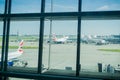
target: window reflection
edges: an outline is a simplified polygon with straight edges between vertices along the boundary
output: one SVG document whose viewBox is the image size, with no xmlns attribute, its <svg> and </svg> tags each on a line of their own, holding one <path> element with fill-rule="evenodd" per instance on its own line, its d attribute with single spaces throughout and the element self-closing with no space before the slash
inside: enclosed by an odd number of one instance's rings
<svg viewBox="0 0 120 80">
<path fill-rule="evenodd" d="M 82 27 L 81 44 L 81 56 L 80 54 L 81 60 L 80 59 L 82 67 L 81 71 L 88 72 L 98 72 L 113 73 L 117 73 L 120 67 L 119 68 L 119 64 L 120 58 L 119 60 L 120 54 L 119 55 L 120 51 L 120 35 L 119 31 L 120 27 L 119 28 L 120 22 L 119 20 L 101 20 L 93 21 L 95 20 L 91 21 L 87 20 L 86 21 L 82 21 Z"/>
</svg>

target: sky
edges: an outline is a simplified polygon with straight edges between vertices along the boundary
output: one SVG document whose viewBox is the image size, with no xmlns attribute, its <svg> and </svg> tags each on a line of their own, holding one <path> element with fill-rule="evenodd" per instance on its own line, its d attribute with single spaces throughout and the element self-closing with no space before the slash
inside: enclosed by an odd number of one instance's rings
<svg viewBox="0 0 120 80">
<path fill-rule="evenodd" d="M 87 35 L 107 35 L 116 34 L 120 34 L 120 20 L 91 20 L 93 21 L 87 20 L 82 21 L 81 26 L 82 32 L 80 33 Z M 120 0 L 82 0 L 82 11 L 107 11 L 116 10 L 120 10 Z M 40 27 L 39 21 L 12 21 L 11 23 L 10 34 L 17 34 L 18 30 L 20 35 L 31 34 L 39 34 L 39 25 Z M 40 9 L 41 0 L 12 0 L 12 8 L 11 13 L 39 13 L 41 8 Z M 67 35 L 74 34 L 72 35 L 76 35 L 77 31 L 77 20 L 67 20 L 69 21 L 63 20 L 65 21 L 53 21 L 52 24 L 52 33 Z M 76 12 L 78 9 L 78 0 L 53 0 L 53 12 Z M 51 10 L 51 0 L 46 0 L 46 3 L 45 12 L 50 12 Z M 51 22 L 47 21 L 45 23 L 45 29 L 44 33 L 47 34 L 49 34 L 50 30 L 50 23 Z M 0 13 L 3 13 L 4 11 L 4 0 L 0 0 Z M 0 34 L 2 34 L 2 22 L 0 22 Z"/>
<path fill-rule="evenodd" d="M 104 11 L 103 10 L 105 11 L 114 10 L 120 10 L 120 0 L 82 0 L 83 5 L 82 6 L 82 11 L 102 11 L 100 10 Z"/>
</svg>

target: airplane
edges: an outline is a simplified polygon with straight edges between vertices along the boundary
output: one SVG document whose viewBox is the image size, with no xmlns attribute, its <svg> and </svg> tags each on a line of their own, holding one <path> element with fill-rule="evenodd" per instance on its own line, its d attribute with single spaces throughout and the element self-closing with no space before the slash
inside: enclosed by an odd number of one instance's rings
<svg viewBox="0 0 120 80">
<path fill-rule="evenodd" d="M 23 53 L 22 47 L 23 45 L 23 40 L 21 40 L 20 44 L 19 42 L 19 47 L 17 51 L 8 53 L 8 60 L 14 59 L 20 57 Z"/>
<path fill-rule="evenodd" d="M 107 42 L 106 41 L 106 40 L 98 38 L 97 36 L 87 35 L 82 35 L 82 39 L 81 40 L 83 43 L 90 44 L 103 45 L 105 45 L 109 43 Z"/>
<path fill-rule="evenodd" d="M 66 43 L 69 37 L 67 36 L 65 36 L 61 38 L 57 38 L 55 34 L 53 34 L 52 37 L 52 42 L 58 44 L 62 44 Z M 49 40 L 48 43 L 50 42 Z"/>
<path fill-rule="evenodd" d="M 20 57 L 23 53 L 23 49 L 22 51 L 23 44 L 23 40 L 21 40 L 20 44 L 19 42 L 19 46 L 17 50 L 18 51 L 8 53 L 8 64 L 7 62 L 8 66 L 13 66 L 15 62 L 18 62 L 19 61 L 24 64 L 25 67 L 28 63 L 26 62 L 21 61 L 17 58 Z M 1 58 L 1 54 L 0 53 L 0 58 Z M 1 59 L 0 60 L 0 65 L 1 63 Z"/>
</svg>

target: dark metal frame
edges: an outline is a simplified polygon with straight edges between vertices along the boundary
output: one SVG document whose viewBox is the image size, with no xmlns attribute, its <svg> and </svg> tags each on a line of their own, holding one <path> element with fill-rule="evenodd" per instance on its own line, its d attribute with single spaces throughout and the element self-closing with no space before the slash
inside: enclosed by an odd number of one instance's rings
<svg viewBox="0 0 120 80">
<path fill-rule="evenodd" d="M 77 49 L 76 62 L 76 76 L 79 76 L 80 74 L 79 75 L 81 67 L 80 62 L 80 45 L 81 31 L 81 16 L 82 15 L 78 16 L 78 22 L 77 35 Z M 78 12 L 81 13 L 81 10 L 82 0 L 79 0 L 78 5 Z"/>
<path fill-rule="evenodd" d="M 4 80 L 7 77 L 15 77 L 22 78 L 39 79 L 47 79 L 49 78 L 51 80 L 62 80 L 60 79 L 67 80 L 71 80 L 75 79 L 76 80 L 80 79 L 80 67 L 81 69 L 80 60 L 80 46 L 81 28 L 81 20 L 115 20 L 120 19 L 120 11 L 102 11 L 82 12 L 81 10 L 82 0 L 78 0 L 78 12 L 60 12 L 54 13 L 56 12 L 49 13 L 45 13 L 45 0 L 41 0 L 41 13 L 27 13 L 11 14 L 11 6 L 12 0 L 5 0 L 5 9 L 4 14 L 0 14 L 0 21 L 3 21 L 3 36 L 2 47 L 2 54 L 1 63 L 2 61 L 0 75 L 2 75 L 4 78 L 5 76 Z M 49 75 L 41 74 L 42 72 L 42 60 L 43 44 L 44 26 L 44 21 L 47 19 L 51 20 L 51 16 L 52 18 L 52 20 L 76 20 L 78 21 L 77 36 L 77 45 L 76 62 L 76 76 L 72 77 L 65 76 L 61 76 Z M 39 47 L 38 64 L 38 72 L 36 74 L 24 73 L 15 73 L 13 72 L 11 73 L 7 71 L 7 67 L 8 49 L 9 39 L 10 21 L 12 20 L 18 21 L 21 20 L 21 21 L 28 20 L 36 20 L 40 21 L 40 25 L 39 42 Z"/>
<path fill-rule="evenodd" d="M 42 57 L 43 47 L 43 43 L 44 29 L 44 17 L 41 17 L 40 20 L 40 30 L 39 43 L 39 50 L 38 63 L 38 73 L 41 74 L 42 70 Z M 41 5 L 41 15 L 43 13 L 44 15 L 45 9 L 45 0 L 42 0 Z"/>
</svg>

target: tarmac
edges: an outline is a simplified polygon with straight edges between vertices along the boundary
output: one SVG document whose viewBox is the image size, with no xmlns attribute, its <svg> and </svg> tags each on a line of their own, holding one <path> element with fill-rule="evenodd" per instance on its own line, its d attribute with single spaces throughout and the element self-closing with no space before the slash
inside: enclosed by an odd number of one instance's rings
<svg viewBox="0 0 120 80">
<path fill-rule="evenodd" d="M 81 71 L 86 72 L 98 72 L 98 63 L 102 63 L 103 65 L 107 65 L 109 64 L 114 67 L 117 67 L 118 64 L 120 64 L 120 52 L 112 52 L 100 51 L 97 49 L 120 49 L 120 45 L 118 44 L 99 45 L 89 44 L 81 44 L 80 51 L 80 59 L 81 67 Z M 51 44 L 51 48 L 49 44 L 45 43 L 43 46 L 43 56 L 42 63 L 44 66 L 44 68 L 48 68 L 49 67 L 51 69 L 55 69 L 66 70 L 67 68 L 72 70 L 76 70 L 76 60 L 77 46 L 76 48 L 77 44 L 76 43 L 60 44 Z M 27 67 L 30 68 L 37 68 L 38 64 L 38 49 L 24 49 L 24 52 L 22 56 L 18 58 L 24 61 L 27 61 L 28 63 Z M 39 45 L 36 43 L 27 43 L 26 45 L 30 46 L 35 45 Z M 9 50 L 10 52 L 15 51 L 15 49 L 11 49 Z M 15 80 L 15 78 L 11 78 L 10 80 Z M 27 80 L 29 79 L 24 79 Z M 50 54 L 48 53 L 50 52 Z M 48 56 L 50 55 L 50 57 Z M 18 78 L 17 80 L 19 80 Z M 23 78 L 22 80 L 24 80 Z M 49 50 L 50 48 L 50 51 Z"/>
<path fill-rule="evenodd" d="M 81 70 L 84 71 L 97 72 L 98 70 L 98 63 L 103 63 L 101 64 L 105 65 L 109 64 L 115 67 L 119 64 L 120 64 L 120 58 L 119 60 L 120 54 L 119 52 L 112 52 L 100 51 L 97 49 L 120 49 L 120 45 L 116 44 L 102 45 L 98 46 L 100 45 L 86 44 L 81 44 L 80 51 L 80 56 Z M 52 69 L 61 69 L 63 70 L 67 68 L 65 67 L 70 67 L 73 69 L 71 70 L 76 70 L 76 56 L 77 50 L 76 52 L 77 47 L 76 49 L 76 44 L 72 43 L 74 44 L 70 43 L 72 44 L 52 44 L 49 52 L 49 46 L 48 44 L 44 44 L 43 49 L 43 57 L 42 62 L 45 68 L 49 68 L 48 67 Z M 38 65 L 38 49 L 24 49 L 24 53 L 23 54 L 20 58 L 20 59 L 28 62 L 28 66 L 26 67 L 37 67 Z M 12 51 L 14 51 L 13 49 Z M 48 56 L 50 55 L 50 57 Z M 50 51 L 50 54 L 49 53 Z"/>
</svg>

